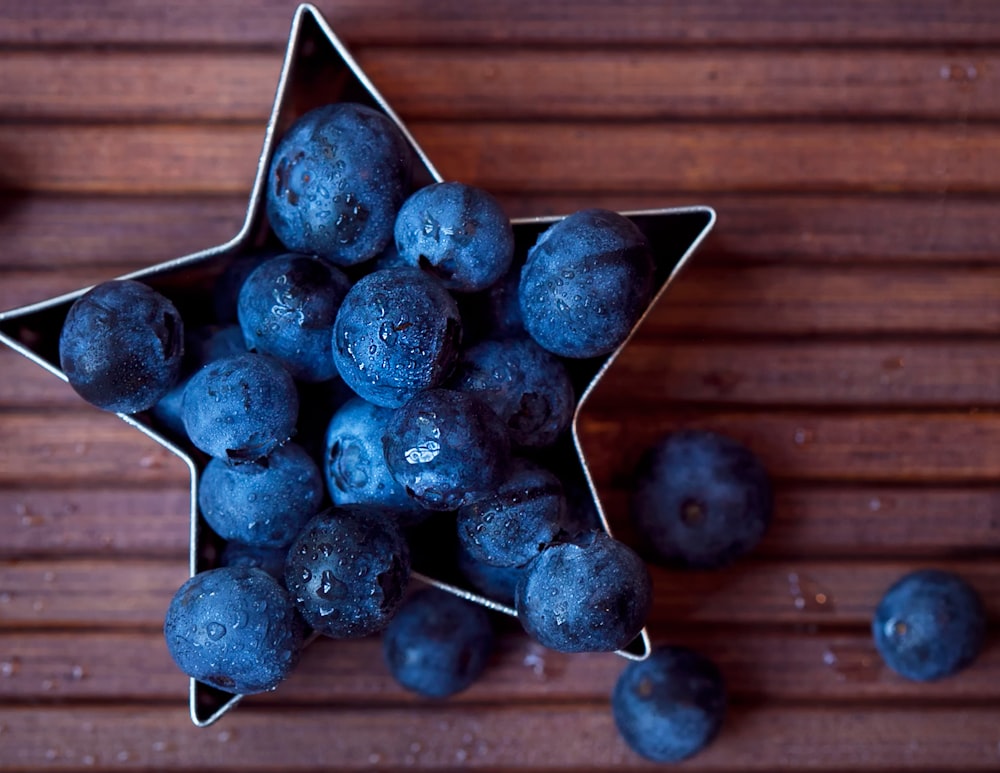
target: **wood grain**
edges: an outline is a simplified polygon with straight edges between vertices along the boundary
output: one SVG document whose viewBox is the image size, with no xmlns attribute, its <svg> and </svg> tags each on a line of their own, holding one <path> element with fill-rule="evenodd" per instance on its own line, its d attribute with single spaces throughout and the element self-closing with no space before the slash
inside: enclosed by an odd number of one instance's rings
<svg viewBox="0 0 1000 773">
<path fill-rule="evenodd" d="M 884 44 L 990 44 L 1000 40 L 998 11 L 989 0 L 969 0 L 944 12 L 933 0 L 911 0 L 903 6 L 890 0 L 873 0 L 860 5 L 849 0 L 833 0 L 820 8 L 810 3 L 767 0 L 749 6 L 734 2 L 704 5 L 696 0 L 679 0 L 666 9 L 654 0 L 631 1 L 626 11 L 592 0 L 574 4 L 571 12 L 559 4 L 533 7 L 529 13 L 517 0 L 501 0 L 488 4 L 435 0 L 415 7 L 390 0 L 326 0 L 317 4 L 337 32 L 349 43 L 389 43 L 435 45 L 528 43 L 561 46 L 571 43 L 642 46 L 718 43 L 792 45 L 807 43 Z M 3 41 L 13 45 L 86 44 L 267 46 L 277 50 L 284 44 L 295 5 L 294 0 L 237 2 L 230 0 L 207 5 L 190 0 L 180 0 L 167 6 L 144 0 L 140 2 L 88 0 L 68 8 L 56 0 L 44 0 L 29 6 L 5 5 L 0 20 Z"/>
<path fill-rule="evenodd" d="M 624 50 L 594 50 L 586 48 L 559 51 L 509 48 L 486 51 L 474 49 L 364 48 L 356 52 L 359 63 L 394 108 L 407 119 L 609 118 L 628 119 L 828 117 L 833 118 L 929 118 L 936 121 L 996 119 L 1000 114 L 1000 92 L 993 87 L 1000 58 L 988 51 L 957 55 L 950 51 L 816 50 L 736 50 L 648 51 L 641 57 Z M 247 121 L 263 125 L 268 117 L 282 59 L 277 52 L 138 52 L 109 50 L 95 55 L 93 51 L 8 52 L 0 79 L 0 112 L 11 117 L 81 120 Z"/>
<path fill-rule="evenodd" d="M 480 122 L 449 123 L 414 121 L 408 127 L 446 178 L 459 180 L 501 193 L 531 188 L 540 191 L 665 192 L 699 194 L 722 191 L 997 192 L 997 167 L 993 159 L 1000 158 L 1000 131 L 989 125 L 971 125 L 956 133 L 950 126 L 756 123 L 734 126 L 701 123 L 619 124 Z M 248 192 L 262 145 L 264 127 L 237 125 L 148 125 L 142 126 L 41 124 L 30 127 L 0 124 L 0 151 L 11 160 L 0 178 L 0 189 L 111 194 Z"/>
<path fill-rule="evenodd" d="M 0 708 L 0 725 L 6 730 L 5 757 L 20 769 L 76 769 L 87 766 L 172 769 L 202 767 L 218 770 L 328 770 L 332 757 L 340 770 L 382 768 L 392 770 L 488 769 L 529 770 L 552 768 L 580 770 L 651 769 L 618 738 L 608 706 L 604 703 L 592 706 L 484 707 L 470 713 L 464 706 L 434 706 L 365 712 L 352 707 L 286 711 L 239 708 L 239 718 L 208 730 L 193 728 L 182 708 L 171 712 L 149 707 Z M 909 770 L 994 770 L 998 752 L 992 739 L 1000 713 L 992 708 L 858 708 L 836 712 L 813 708 L 768 706 L 749 708 L 733 707 L 719 737 L 707 751 L 687 764 L 688 769 L 710 771 L 757 770 L 877 770 L 890 768 L 903 758 Z M 573 743 L 552 743 L 559 738 L 573 738 Z"/>
</svg>

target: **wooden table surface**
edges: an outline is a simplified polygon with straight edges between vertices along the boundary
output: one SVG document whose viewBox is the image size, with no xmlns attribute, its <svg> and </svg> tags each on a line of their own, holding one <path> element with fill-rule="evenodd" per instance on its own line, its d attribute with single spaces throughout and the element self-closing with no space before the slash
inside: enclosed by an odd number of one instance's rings
<svg viewBox="0 0 1000 773">
<path fill-rule="evenodd" d="M 580 429 L 611 518 L 621 519 L 631 467 L 646 441 L 677 425 L 714 428 L 744 441 L 760 454 L 777 483 L 776 522 L 758 553 L 727 571 L 685 575 L 656 570 L 652 639 L 693 645 L 717 660 L 728 681 L 733 705 L 720 738 L 689 767 L 708 771 L 1000 769 L 1000 649 L 991 645 L 970 671 L 933 685 L 908 684 L 881 667 L 867 632 L 872 609 L 891 581 L 914 567 L 939 566 L 963 573 L 983 594 L 994 622 L 1000 609 L 1000 216 L 1000 5 L 990 0 L 718 0 L 520 3 L 513 0 L 340 0 L 319 7 L 446 176 L 496 192 L 512 215 L 563 213 L 592 204 L 622 209 L 705 203 L 718 209 L 718 226 L 603 384 Z M 614 655 L 558 655 L 507 633 L 484 680 L 447 703 L 422 702 L 393 685 L 380 659 L 378 640 L 317 644 L 277 694 L 253 698 L 210 729 L 195 729 L 187 716 L 187 682 L 167 656 L 160 629 L 167 602 L 188 572 L 187 476 L 181 462 L 119 420 L 87 406 L 61 382 L 5 347 L 0 362 L 0 768 L 281 770 L 490 768 L 494 770 L 607 769 L 645 766 L 615 735 L 607 695 L 624 662 Z M 11 308 L 226 241 L 242 221 L 294 7 L 284 0 L 2 1 L 0 5 L 0 309 Z"/>
</svg>

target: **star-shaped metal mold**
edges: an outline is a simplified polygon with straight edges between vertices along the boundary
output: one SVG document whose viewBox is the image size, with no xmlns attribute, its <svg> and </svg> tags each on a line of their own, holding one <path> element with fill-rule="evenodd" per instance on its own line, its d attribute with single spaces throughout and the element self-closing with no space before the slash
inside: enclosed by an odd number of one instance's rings
<svg viewBox="0 0 1000 773">
<path fill-rule="evenodd" d="M 270 249 L 283 251 L 268 226 L 264 210 L 265 186 L 276 141 L 297 117 L 313 107 L 338 101 L 361 102 L 386 113 L 404 134 L 415 154 L 414 187 L 444 180 L 432 163 L 314 6 L 302 4 L 296 10 L 243 226 L 234 238 L 224 244 L 119 277 L 141 280 L 175 300 L 197 287 L 208 288 L 234 260 Z M 707 206 L 624 212 L 648 237 L 656 263 L 654 297 L 628 337 L 633 334 L 715 224 L 715 212 Z M 58 365 L 58 335 L 71 303 L 88 290 L 89 286 L 42 302 L 0 313 L 0 340 L 63 380 L 68 380 Z M 198 472 L 208 459 L 188 442 L 171 436 L 147 413 L 118 416 L 184 460 L 190 475 L 190 574 L 206 569 L 204 545 L 209 538 L 197 511 Z M 572 447 L 565 449 L 581 482 L 601 528 L 611 531 L 588 467 L 578 435 L 578 417 L 590 394 L 626 345 L 627 340 L 608 356 L 567 363 L 580 396 L 572 424 Z M 190 715 L 195 726 L 209 726 L 236 705 L 242 696 L 233 696 L 191 679 L 189 697 Z M 553 216 L 513 220 L 518 255 L 524 254 L 546 228 L 563 216 Z M 415 578 L 515 618 L 515 609 L 450 582 L 444 582 L 414 571 Z M 638 638 L 619 655 L 631 659 L 642 659 L 650 653 L 650 639 L 644 628 Z"/>
</svg>

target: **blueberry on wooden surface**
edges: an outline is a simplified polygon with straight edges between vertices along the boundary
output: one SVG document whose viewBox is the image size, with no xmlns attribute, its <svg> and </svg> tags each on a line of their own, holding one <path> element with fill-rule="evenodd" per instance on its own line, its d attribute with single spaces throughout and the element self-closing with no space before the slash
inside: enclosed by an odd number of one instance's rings
<svg viewBox="0 0 1000 773">
<path fill-rule="evenodd" d="M 103 410 L 131 414 L 151 408 L 174 386 L 179 377 L 184 349 L 184 327 L 180 314 L 168 299 L 144 284 L 131 280 L 113 280 L 96 286 L 77 299 L 69 309 L 58 340 L 60 365 L 73 389 L 88 402 Z"/>
</svg>

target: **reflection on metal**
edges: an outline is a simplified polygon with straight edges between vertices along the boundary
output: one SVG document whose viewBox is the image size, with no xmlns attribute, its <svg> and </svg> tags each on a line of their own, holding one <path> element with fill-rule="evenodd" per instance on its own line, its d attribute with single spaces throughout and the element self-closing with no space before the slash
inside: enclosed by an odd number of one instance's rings
<svg viewBox="0 0 1000 773">
<path fill-rule="evenodd" d="M 280 248 L 269 231 L 264 212 L 264 187 L 275 143 L 297 117 L 313 107 L 338 101 L 362 102 L 389 115 L 410 143 L 419 163 L 414 171 L 414 186 L 423 186 L 443 179 L 404 125 L 357 64 L 315 7 L 301 4 L 294 14 L 283 64 L 244 223 L 236 236 L 226 243 L 119 277 L 140 280 L 162 291 L 208 286 L 234 258 L 271 247 Z M 706 206 L 621 213 L 631 218 L 648 237 L 656 263 L 657 293 L 628 338 L 632 335 L 714 225 L 716 213 Z M 74 292 L 0 314 L 0 340 L 65 381 L 58 363 L 58 336 L 70 304 L 90 288 L 82 288 Z M 119 417 L 156 441 L 183 460 L 190 471 L 190 574 L 202 571 L 202 549 L 205 538 L 197 511 L 198 471 L 206 460 L 191 444 L 166 437 L 147 414 Z M 573 378 L 582 393 L 573 419 L 572 435 L 581 473 L 592 497 L 600 524 L 610 535 L 610 528 L 583 454 L 577 427 L 578 417 L 592 391 L 628 341 L 606 358 L 573 364 Z M 192 722 L 199 727 L 209 726 L 238 704 L 242 697 L 226 694 L 191 679 L 189 701 Z M 524 252 L 548 226 L 562 216 L 513 220 L 517 248 Z M 415 572 L 413 577 L 501 613 L 516 616 L 515 610 L 471 591 Z M 619 655 L 632 660 L 645 659 L 652 649 L 646 629 Z"/>
</svg>

